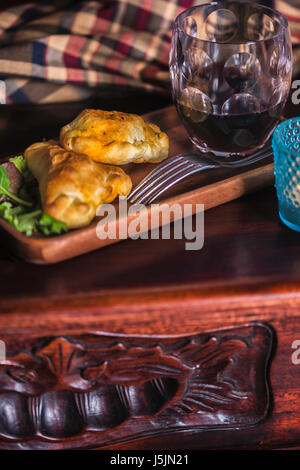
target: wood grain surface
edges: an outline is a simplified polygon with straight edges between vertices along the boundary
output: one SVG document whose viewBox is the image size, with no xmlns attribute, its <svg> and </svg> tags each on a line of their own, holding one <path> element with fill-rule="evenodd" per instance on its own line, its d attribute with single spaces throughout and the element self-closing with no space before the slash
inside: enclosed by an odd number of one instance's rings
<svg viewBox="0 0 300 470">
<path fill-rule="evenodd" d="M 2 276 L 0 286 L 0 338 L 13 347 L 8 347 L 8 352 L 19 364 L 23 356 L 16 357 L 20 344 L 38 356 L 41 349 L 45 354 L 47 343 L 54 352 L 54 338 L 74 338 L 106 334 L 121 336 L 129 343 L 137 337 L 153 337 L 160 343 L 160 336 L 169 337 L 197 335 L 261 322 L 273 331 L 273 343 L 268 371 L 270 390 L 270 401 L 267 416 L 253 427 L 226 429 L 193 429 L 182 432 L 175 430 L 156 436 L 139 435 L 134 439 L 106 445 L 106 449 L 122 450 L 127 449 L 261 449 L 300 448 L 300 365 L 292 361 L 294 341 L 300 340 L 300 265 L 299 234 L 288 229 L 279 221 L 275 188 L 269 187 L 204 212 L 205 236 L 203 249 L 192 252 L 185 251 L 185 240 L 129 240 L 53 265 L 42 266 L 28 263 L 12 255 L 8 248 L 3 231 L 0 235 L 0 266 Z M 2 116 L 7 130 L 3 137 L 2 156 L 8 155 L 8 148 L 14 147 L 13 153 L 20 152 L 32 139 L 32 134 L 44 136 L 57 128 L 58 119 L 71 120 L 78 111 L 79 104 L 70 106 L 32 107 L 3 107 Z M 299 115 L 299 108 L 288 101 L 287 116 Z M 120 110 L 136 112 L 131 96 Z M 5 449 L 12 443 L 7 434 L 0 442 Z M 14 139 L 16 129 L 20 129 L 20 140 Z M 20 411 L 27 404 L 20 397 Z M 49 390 L 53 383 L 53 374 L 47 385 Z M 0 386 L 0 394 L 5 393 L 5 388 Z M 55 413 L 50 413 L 49 420 L 53 420 Z M 91 447 L 99 447 L 96 440 Z M 70 446 L 70 437 L 65 442 Z"/>
<path fill-rule="evenodd" d="M 120 335 L 95 334 L 51 337 L 28 341 L 19 339 L 6 345 L 12 351 L 0 365 L 0 449 L 50 449 L 85 448 L 115 444 L 133 440 L 140 436 L 161 436 L 176 431 L 228 429 L 254 426 L 264 419 L 270 406 L 270 397 L 267 379 L 267 365 L 272 345 L 272 330 L 265 325 L 256 323 L 237 328 L 226 329 L 190 336 L 166 337 L 158 336 L 128 337 Z"/>
</svg>

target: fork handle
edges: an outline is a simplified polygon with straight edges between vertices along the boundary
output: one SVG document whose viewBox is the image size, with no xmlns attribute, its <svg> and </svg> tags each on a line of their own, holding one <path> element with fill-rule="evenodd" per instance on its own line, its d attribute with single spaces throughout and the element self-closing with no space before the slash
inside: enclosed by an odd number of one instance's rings
<svg viewBox="0 0 300 470">
<path fill-rule="evenodd" d="M 192 175 L 193 174 L 201 172 L 205 170 L 206 170 L 219 167 L 219 165 L 211 163 L 207 163 L 202 166 L 198 164 L 198 166 L 190 169 L 190 170 L 175 179 L 170 181 L 167 185 L 165 185 L 150 195 L 146 195 L 136 202 L 140 203 L 147 204 L 146 205 L 151 203 L 156 199 L 162 194 L 180 181 Z"/>
</svg>

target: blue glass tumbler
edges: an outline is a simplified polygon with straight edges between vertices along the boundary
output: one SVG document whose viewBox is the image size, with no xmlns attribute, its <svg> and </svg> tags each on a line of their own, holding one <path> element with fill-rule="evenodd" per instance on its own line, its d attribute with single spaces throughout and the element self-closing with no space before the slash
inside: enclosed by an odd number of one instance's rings
<svg viewBox="0 0 300 470">
<path fill-rule="evenodd" d="M 300 232 L 300 117 L 296 117 L 283 122 L 277 126 L 273 134 L 272 143 L 275 167 L 275 184 L 279 206 L 279 215 L 282 221 L 290 228 Z"/>
</svg>

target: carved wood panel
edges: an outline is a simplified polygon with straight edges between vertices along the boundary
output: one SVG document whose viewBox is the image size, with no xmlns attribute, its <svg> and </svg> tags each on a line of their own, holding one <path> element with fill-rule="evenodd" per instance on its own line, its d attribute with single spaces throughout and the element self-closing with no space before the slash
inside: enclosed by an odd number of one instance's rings
<svg viewBox="0 0 300 470">
<path fill-rule="evenodd" d="M 267 325 L 256 323 L 239 327 L 208 332 L 182 337 L 139 337 L 98 333 L 40 338 L 18 339 L 7 345 L 7 357 L 0 365 L 0 448 L 50 448 L 54 449 L 102 446 L 146 435 L 163 434 L 167 432 L 193 429 L 234 428 L 253 426 L 266 416 L 269 405 L 269 391 L 267 379 L 267 365 L 272 345 L 272 331 Z"/>
</svg>

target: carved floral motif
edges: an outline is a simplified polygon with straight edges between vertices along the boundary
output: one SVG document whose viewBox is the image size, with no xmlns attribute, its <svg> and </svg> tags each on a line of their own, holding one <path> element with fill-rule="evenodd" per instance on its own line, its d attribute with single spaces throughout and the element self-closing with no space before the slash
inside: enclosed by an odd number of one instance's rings
<svg viewBox="0 0 300 470">
<path fill-rule="evenodd" d="M 14 448 L 21 444 L 28 448 L 58 448 L 79 447 L 86 444 L 83 437 L 91 438 L 99 445 L 142 434 L 162 432 L 175 428 L 189 429 L 194 427 L 207 428 L 222 426 L 232 427 L 255 424 L 264 417 L 268 408 L 268 390 L 265 373 L 271 345 L 271 330 L 263 324 L 252 324 L 247 326 L 183 337 L 137 337 L 97 334 L 43 338 L 37 341 L 30 339 L 13 352 L 7 346 L 8 358 L 0 364 L 0 433 L 3 437 L 0 443 L 1 448 Z"/>
</svg>

